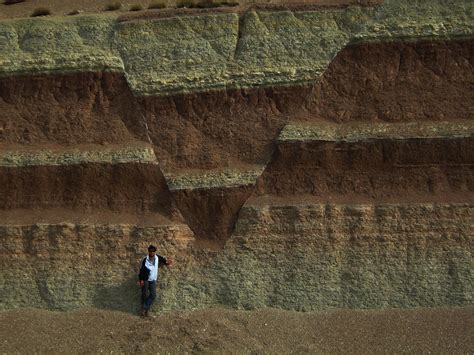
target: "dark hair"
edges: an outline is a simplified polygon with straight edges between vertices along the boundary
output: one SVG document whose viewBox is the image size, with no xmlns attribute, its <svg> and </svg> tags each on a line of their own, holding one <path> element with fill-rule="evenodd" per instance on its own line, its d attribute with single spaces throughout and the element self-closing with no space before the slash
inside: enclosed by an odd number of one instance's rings
<svg viewBox="0 0 474 355">
<path fill-rule="evenodd" d="M 151 252 L 156 252 L 157 248 L 155 246 L 151 245 L 148 247 L 148 251 Z"/>
</svg>

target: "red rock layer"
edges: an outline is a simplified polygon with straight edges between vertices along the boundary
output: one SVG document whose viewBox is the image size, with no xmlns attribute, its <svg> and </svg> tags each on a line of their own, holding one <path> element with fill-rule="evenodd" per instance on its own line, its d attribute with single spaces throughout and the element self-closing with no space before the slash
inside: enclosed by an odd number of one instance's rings
<svg viewBox="0 0 474 355">
<path fill-rule="evenodd" d="M 127 212 L 137 214 L 151 212 L 156 212 L 168 217 L 174 217 L 176 214 L 166 182 L 157 165 L 151 164 L 130 163 L 122 164 L 107 164 L 90 163 L 85 164 L 53 166 L 0 167 L 0 209 L 4 210 L 21 209 L 47 209 L 56 208 L 75 209 L 81 212 L 108 211 Z"/>
<path fill-rule="evenodd" d="M 222 247 L 233 231 L 240 209 L 253 191 L 253 186 L 242 186 L 240 187 L 184 190 L 179 190 L 173 191 L 173 196 L 176 203 L 184 218 L 194 233 L 198 242 L 208 241 L 202 245 L 211 246 Z"/>
<path fill-rule="evenodd" d="M 84 72 L 80 73 L 53 75 L 29 75 L 0 78 L 0 142 L 17 143 L 52 143 L 67 144 L 90 143 L 117 143 L 127 141 L 135 138 L 135 133 L 142 136 L 144 128 L 139 108 L 122 74 L 112 73 L 98 73 Z"/>
<path fill-rule="evenodd" d="M 314 86 L 313 94 L 308 100 L 306 107 L 309 112 L 304 119 L 321 119 L 339 122 L 370 120 L 396 121 L 473 119 L 474 115 L 474 41 L 470 39 L 451 41 L 437 41 L 372 43 L 352 45 L 341 51 L 333 61 L 319 83 Z"/>
<path fill-rule="evenodd" d="M 446 193 L 474 193 L 474 165 L 473 138 L 459 138 L 457 139 L 414 139 L 392 140 L 371 140 L 356 142 L 325 142 L 321 141 L 289 142 L 281 144 L 277 147 L 272 160 L 258 181 L 258 194 L 265 194 L 290 196 L 301 194 L 308 194 L 326 198 L 341 196 L 372 198 L 377 199 L 390 197 L 404 199 L 420 195 Z"/>
<path fill-rule="evenodd" d="M 155 146 L 156 153 L 164 170 L 189 169 L 206 169 L 231 166 L 238 169 L 239 164 L 261 164 L 267 161 L 273 149 L 274 140 L 291 116 L 301 108 L 308 91 L 308 87 L 280 87 L 276 88 L 243 89 L 239 90 L 219 91 L 163 97 L 147 97 L 139 100 L 144 108 L 151 138 Z"/>
</svg>

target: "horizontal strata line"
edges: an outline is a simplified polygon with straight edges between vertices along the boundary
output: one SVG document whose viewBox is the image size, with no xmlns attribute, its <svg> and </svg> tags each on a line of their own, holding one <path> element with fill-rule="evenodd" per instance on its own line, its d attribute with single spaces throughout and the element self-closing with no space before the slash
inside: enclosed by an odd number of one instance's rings
<svg viewBox="0 0 474 355">
<path fill-rule="evenodd" d="M 156 226 L 179 225 L 188 227 L 180 221 L 173 221 L 163 214 L 155 212 L 139 212 L 135 213 L 127 212 L 117 212 L 105 210 L 85 211 L 65 208 L 63 206 L 56 208 L 34 209 L 27 208 L 0 210 L 0 225 L 75 225 L 107 225 Z"/>
<path fill-rule="evenodd" d="M 72 54 L 67 58 L 58 58 L 47 60 L 35 58 L 21 59 L 10 59 L 0 58 L 0 78 L 4 78 L 20 76 L 43 76 L 47 75 L 51 76 L 89 72 L 95 73 L 100 72 L 106 72 L 124 74 L 125 72 L 124 65 L 120 57 L 107 57 L 96 55 L 76 55 Z"/>
<path fill-rule="evenodd" d="M 88 163 L 157 163 L 153 148 L 149 145 L 135 142 L 127 145 L 96 145 L 56 146 L 56 147 L 36 145 L 30 146 L 4 146 L 0 145 L 0 167 L 50 166 L 70 165 Z"/>
<path fill-rule="evenodd" d="M 188 226 L 184 224 L 167 224 L 145 225 L 130 223 L 118 223 L 114 224 L 106 223 L 75 223 L 64 221 L 66 222 L 48 223 L 12 223 L 10 224 L 6 223 L 0 224 L 0 228 L 17 228 L 34 227 L 40 229 L 45 229 L 56 226 L 59 227 L 65 227 L 73 229 L 80 228 L 108 228 L 131 229 L 142 229 L 153 230 L 157 229 L 176 230 L 189 230 Z"/>
<path fill-rule="evenodd" d="M 304 201 L 298 202 L 292 201 L 286 203 L 282 201 L 274 201 L 270 202 L 266 201 L 261 201 L 257 199 L 252 199 L 243 206 L 242 209 L 252 209 L 281 208 L 304 208 L 308 207 L 315 208 L 340 208 L 356 210 L 370 210 L 384 208 L 398 208 L 402 207 L 431 209 L 439 207 L 444 207 L 465 208 L 474 209 L 474 204 L 470 202 L 395 202 L 391 203 L 387 202 L 362 203 L 336 202 L 318 202 Z"/>
<path fill-rule="evenodd" d="M 278 207 L 301 206 L 334 206 L 338 205 L 343 206 L 398 206 L 421 205 L 465 205 L 474 206 L 474 191 L 461 191 L 459 192 L 447 192 L 435 194 L 419 193 L 414 192 L 408 196 L 403 196 L 381 197 L 373 198 L 359 194 L 341 194 L 321 196 L 306 194 L 278 195 L 268 194 L 251 197 L 243 207 L 260 207 L 265 206 L 270 207 L 274 206 Z"/>
<path fill-rule="evenodd" d="M 263 166 L 258 166 L 253 169 L 245 170 L 226 169 L 222 170 L 210 170 L 197 173 L 191 173 L 174 175 L 165 173 L 165 177 L 169 186 L 170 190 L 199 189 L 216 188 L 225 187 L 223 188 L 233 187 L 253 185 L 262 173 L 265 167 Z"/>
<path fill-rule="evenodd" d="M 377 123 L 367 122 L 359 123 L 337 124 L 327 123 L 323 122 L 318 124 L 291 123 L 285 126 L 278 137 L 278 141 L 282 142 L 289 141 L 337 141 L 352 142 L 377 139 L 389 139 L 393 140 L 414 139 L 458 138 L 466 138 L 474 136 L 474 124 L 470 121 L 431 121 L 427 122 L 384 123 Z"/>
</svg>

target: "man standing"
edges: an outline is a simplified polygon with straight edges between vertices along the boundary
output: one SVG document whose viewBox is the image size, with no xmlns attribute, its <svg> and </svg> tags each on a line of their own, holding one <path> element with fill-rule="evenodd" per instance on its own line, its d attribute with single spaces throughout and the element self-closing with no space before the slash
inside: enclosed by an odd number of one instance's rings
<svg viewBox="0 0 474 355">
<path fill-rule="evenodd" d="M 156 291 L 159 265 L 172 266 L 172 261 L 156 254 L 157 248 L 151 244 L 148 248 L 148 255 L 142 261 L 139 274 L 139 283 L 142 289 L 141 302 L 142 306 L 141 311 L 141 316 L 148 316 L 150 308 L 156 296 Z"/>
</svg>

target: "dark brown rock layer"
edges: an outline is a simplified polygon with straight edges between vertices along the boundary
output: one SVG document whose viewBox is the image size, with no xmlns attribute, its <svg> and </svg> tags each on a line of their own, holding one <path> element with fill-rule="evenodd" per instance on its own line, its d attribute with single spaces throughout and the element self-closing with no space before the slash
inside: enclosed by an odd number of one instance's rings
<svg viewBox="0 0 474 355">
<path fill-rule="evenodd" d="M 0 209 L 6 210 L 22 208 L 36 209 L 41 208 L 71 208 L 82 212 L 86 211 L 90 212 L 104 210 L 136 213 L 157 212 L 169 217 L 173 215 L 172 199 L 165 180 L 157 164 L 141 164 L 137 163 L 113 164 L 88 163 L 72 165 L 50 166 L 0 167 Z"/>
<path fill-rule="evenodd" d="M 204 246 L 211 246 L 222 247 L 233 232 L 234 228 L 240 209 L 253 191 L 253 186 L 242 186 L 238 187 L 221 188 L 205 189 L 181 190 L 173 190 L 173 196 L 175 201 L 185 220 L 193 231 L 198 242 Z"/>
<path fill-rule="evenodd" d="M 474 189 L 474 167 L 473 138 L 460 138 L 456 139 L 414 139 L 392 140 L 372 140 L 357 142 L 325 142 L 321 141 L 287 142 L 278 145 L 271 162 L 258 180 L 258 194 L 284 195 L 309 194 L 322 197 L 359 195 L 368 198 L 394 197 L 401 198 L 422 194 L 453 193 L 472 193 Z"/>
<path fill-rule="evenodd" d="M 377 120 L 392 122 L 422 120 L 472 119 L 474 115 L 474 69 L 474 41 L 470 39 L 454 41 L 437 41 L 374 43 L 358 44 L 347 47 L 339 53 L 330 65 L 320 82 L 314 86 L 314 91 L 307 104 L 307 108 L 310 113 L 306 118 L 328 120 L 338 122 Z"/>
</svg>

